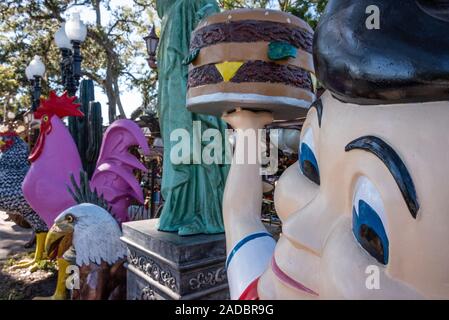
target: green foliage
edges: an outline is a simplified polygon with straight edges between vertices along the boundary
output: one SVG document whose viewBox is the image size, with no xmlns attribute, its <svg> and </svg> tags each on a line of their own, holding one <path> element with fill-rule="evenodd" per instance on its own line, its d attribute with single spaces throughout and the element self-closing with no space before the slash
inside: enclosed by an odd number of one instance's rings
<svg viewBox="0 0 449 320">
<path fill-rule="evenodd" d="M 13 78 L 17 84 L 15 88 L 11 87 L 9 93 L 11 97 L 14 97 L 27 94 L 27 90 L 28 82 L 24 73 L 25 68 L 31 60 L 34 55 L 41 55 L 50 75 L 55 74 L 59 71 L 59 54 L 55 45 L 52 45 L 53 39 L 53 35 L 57 28 L 58 24 L 57 20 L 49 18 L 49 12 L 44 14 L 40 8 L 40 1 L 22 2 L 7 0 L 0 2 L 0 62 L 3 66 L 7 66 L 15 76 Z M 48 94 L 48 85 L 53 84 L 44 82 L 43 85 L 43 93 Z"/>
<path fill-rule="evenodd" d="M 7 267 L 11 267 L 17 262 L 16 259 L 12 258 L 8 258 L 5 263 L 4 266 Z"/>
<path fill-rule="evenodd" d="M 157 75 L 153 72 L 147 72 L 142 78 L 136 79 L 131 80 L 131 84 L 141 92 L 142 96 L 142 105 L 136 109 L 131 117 L 133 119 L 135 119 L 141 115 L 146 114 L 157 114 L 157 104 L 158 86 Z M 135 113 L 140 114 L 136 116 Z"/>
<path fill-rule="evenodd" d="M 325 8 L 327 4 L 328 0 L 296 0 L 290 1 L 278 1 L 280 2 L 284 2 L 283 10 L 289 12 L 299 17 L 308 22 L 310 26 L 314 29 L 316 28 L 319 19 Z"/>
<path fill-rule="evenodd" d="M 22 106 L 27 104 L 28 99 L 17 99 L 16 95 L 20 88 L 20 81 L 14 72 L 14 69 L 10 66 L 4 65 L 0 65 L 0 116 L 3 117 L 4 111 L 14 111 L 14 112 L 23 110 Z"/>
<path fill-rule="evenodd" d="M 42 260 L 38 262 L 37 263 L 37 270 L 49 271 L 50 272 L 55 272 L 57 271 L 55 261 L 47 260 Z"/>
<path fill-rule="evenodd" d="M 14 73 L 14 69 L 10 66 L 2 65 L 0 65 L 0 101 L 5 102 L 10 94 L 17 91 L 19 88 L 19 82 L 16 78 Z"/>
<path fill-rule="evenodd" d="M 24 74 L 24 70 L 34 55 L 40 55 L 47 69 L 43 85 L 43 95 L 47 95 L 50 88 L 61 90 L 60 82 L 60 53 L 53 40 L 54 35 L 60 25 L 67 17 L 66 11 L 81 6 L 88 9 L 95 14 L 96 18 L 95 22 L 88 25 L 88 33 L 86 41 L 82 44 L 82 54 L 84 58 L 82 68 L 84 75 L 95 81 L 97 85 L 103 88 L 108 98 L 110 111 L 109 116 L 115 119 L 117 107 L 123 118 L 124 114 L 120 93 L 126 87 L 132 87 L 137 82 L 149 77 L 154 80 L 144 59 L 139 60 L 143 62 L 136 63 L 136 58 L 145 58 L 147 54 L 142 37 L 148 33 L 149 27 L 154 21 L 154 7 L 153 0 L 138 0 L 130 1 L 129 5 L 113 5 L 110 0 L 26 0 L 22 1 L 10 0 L 2 0 L 0 4 L 0 66 L 9 68 L 14 75 L 15 86 L 8 86 L 7 95 L 1 91 L 2 95 L 10 97 L 10 104 L 17 105 L 24 102 L 29 103 L 29 99 L 25 98 L 29 93 L 28 82 Z M 6 86 L 0 76 L 1 89 Z M 150 85 L 155 86 L 155 80 Z"/>
</svg>

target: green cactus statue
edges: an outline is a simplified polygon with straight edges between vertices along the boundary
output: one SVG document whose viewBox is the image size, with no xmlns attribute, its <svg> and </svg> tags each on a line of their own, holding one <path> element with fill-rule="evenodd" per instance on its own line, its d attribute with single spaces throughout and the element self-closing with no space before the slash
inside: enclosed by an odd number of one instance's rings
<svg viewBox="0 0 449 320">
<path fill-rule="evenodd" d="M 76 143 L 84 169 L 87 173 L 89 178 L 91 177 L 94 171 L 101 145 L 103 129 L 102 128 L 102 121 L 101 106 L 98 102 L 94 102 L 95 98 L 94 93 L 94 85 L 92 80 L 83 79 L 80 85 L 79 101 L 81 104 L 80 110 L 84 113 L 84 117 L 69 117 L 69 130 Z"/>
<path fill-rule="evenodd" d="M 86 152 L 86 170 L 90 179 L 95 169 L 102 142 L 103 132 L 102 121 L 103 123 L 101 108 L 101 103 L 92 101 L 89 104 L 88 127 L 88 146 Z"/>
</svg>

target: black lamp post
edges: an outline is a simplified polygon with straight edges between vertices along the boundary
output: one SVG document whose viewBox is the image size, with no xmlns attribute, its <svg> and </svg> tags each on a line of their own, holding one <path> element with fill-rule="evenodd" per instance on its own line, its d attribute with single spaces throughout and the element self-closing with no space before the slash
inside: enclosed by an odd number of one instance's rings
<svg viewBox="0 0 449 320">
<path fill-rule="evenodd" d="M 83 59 L 80 53 L 80 51 L 81 41 L 73 40 L 71 40 L 73 47 L 73 81 L 76 88 L 79 86 L 79 81 L 81 77 L 81 64 Z"/>
<path fill-rule="evenodd" d="M 42 90 L 41 85 L 41 80 L 44 75 L 45 71 L 45 67 L 41 60 L 40 56 L 34 56 L 33 60 L 30 63 L 25 70 L 26 76 L 30 83 L 32 88 L 32 102 L 31 111 L 34 112 L 38 107 L 40 102 L 41 90 Z"/>
<path fill-rule="evenodd" d="M 55 41 L 61 52 L 61 66 L 62 82 L 65 90 L 68 92 L 69 96 L 75 96 L 79 85 L 79 81 L 81 77 L 81 63 L 83 59 L 80 52 L 81 43 L 85 40 L 87 33 L 87 29 L 83 22 L 80 19 L 79 13 L 74 13 L 68 21 L 62 24 L 61 28 L 55 33 Z"/>
<path fill-rule="evenodd" d="M 60 61 L 61 71 L 62 83 L 65 89 L 68 93 L 70 97 L 76 95 L 77 87 L 73 74 L 73 55 L 71 50 L 66 48 L 60 48 L 61 54 L 61 63 Z"/>
<path fill-rule="evenodd" d="M 159 39 L 156 34 L 154 23 L 153 25 L 148 36 L 144 37 L 144 42 L 145 40 L 148 56 L 149 56 L 147 60 L 149 65 L 152 69 L 157 69 L 157 63 L 156 54 L 159 41 Z"/>
<path fill-rule="evenodd" d="M 34 56 L 34 57 L 28 66 L 26 67 L 25 72 L 26 76 L 30 83 L 31 89 L 31 108 L 26 112 L 25 117 L 28 128 L 27 132 L 28 138 L 28 143 L 31 148 L 33 138 L 35 131 L 31 128 L 34 118 L 34 113 L 40 105 L 40 98 L 42 89 L 41 84 L 41 80 L 45 73 L 45 66 L 42 62 L 40 56 Z"/>
</svg>

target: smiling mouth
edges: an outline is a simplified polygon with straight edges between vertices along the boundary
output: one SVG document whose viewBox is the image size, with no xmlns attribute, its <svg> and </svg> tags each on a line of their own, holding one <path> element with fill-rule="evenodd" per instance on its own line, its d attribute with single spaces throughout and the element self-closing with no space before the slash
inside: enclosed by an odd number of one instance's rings
<svg viewBox="0 0 449 320">
<path fill-rule="evenodd" d="M 320 296 L 316 292 L 311 289 L 308 288 L 299 282 L 295 280 L 282 271 L 276 262 L 274 255 L 271 261 L 271 265 L 273 273 L 283 282 L 292 287 L 300 291 L 302 291 L 315 296 Z"/>
</svg>

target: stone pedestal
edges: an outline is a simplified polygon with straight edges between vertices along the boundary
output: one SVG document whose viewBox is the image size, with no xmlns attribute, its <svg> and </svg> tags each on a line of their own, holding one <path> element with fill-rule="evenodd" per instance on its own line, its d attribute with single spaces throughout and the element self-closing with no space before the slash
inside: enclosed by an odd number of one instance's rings
<svg viewBox="0 0 449 320">
<path fill-rule="evenodd" d="M 229 299 L 229 293 L 225 266 L 226 254 L 224 234 L 212 235 L 198 235 L 181 237 L 174 233 L 161 232 L 156 229 L 157 219 L 123 223 L 123 235 L 122 239 L 128 247 L 127 280 L 127 299 L 132 300 L 139 300 L 222 299 Z"/>
</svg>

